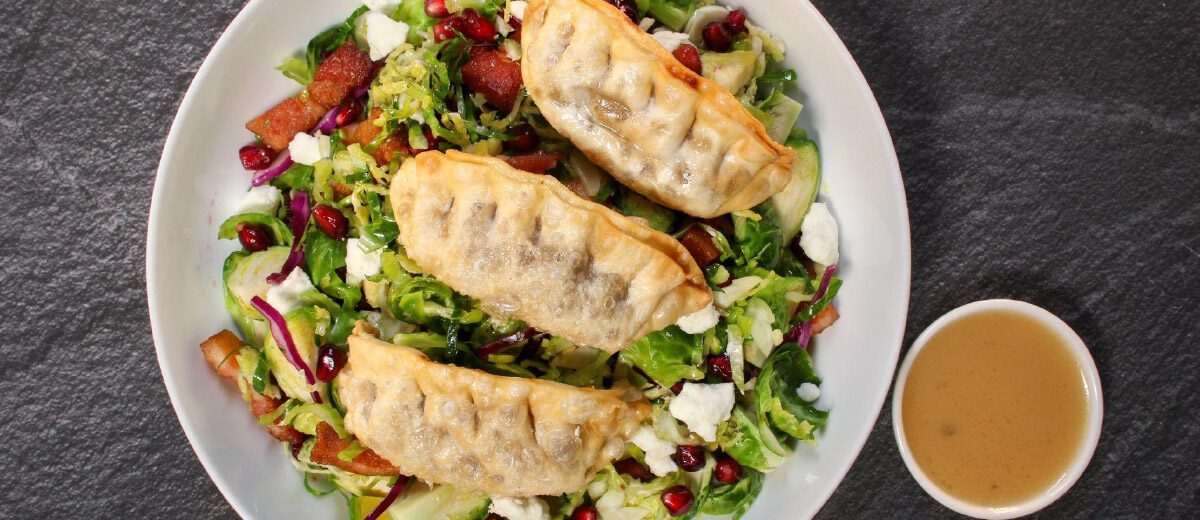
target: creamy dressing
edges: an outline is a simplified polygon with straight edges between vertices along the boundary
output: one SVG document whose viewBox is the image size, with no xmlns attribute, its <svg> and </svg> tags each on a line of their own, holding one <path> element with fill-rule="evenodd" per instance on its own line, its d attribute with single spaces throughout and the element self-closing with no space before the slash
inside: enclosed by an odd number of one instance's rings
<svg viewBox="0 0 1200 520">
<path fill-rule="evenodd" d="M 1083 371 L 1060 336 L 1055 331 L 1027 316 L 1007 311 L 992 311 L 962 317 L 936 334 L 914 360 L 904 391 L 902 406 L 904 434 L 919 467 L 940 488 L 959 499 L 979 505 L 994 507 L 1017 504 L 1047 489 L 1064 476 L 1082 441 L 1088 408 Z"/>
</svg>

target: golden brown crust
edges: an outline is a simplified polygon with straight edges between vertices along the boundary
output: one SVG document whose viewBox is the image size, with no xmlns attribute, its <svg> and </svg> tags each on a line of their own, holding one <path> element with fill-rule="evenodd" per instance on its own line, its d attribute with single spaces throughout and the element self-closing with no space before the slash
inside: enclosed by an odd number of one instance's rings
<svg viewBox="0 0 1200 520">
<path fill-rule="evenodd" d="M 505 496 L 555 495 L 579 490 L 604 466 L 624 452 L 625 443 L 649 412 L 650 405 L 640 393 L 633 389 L 605 390 L 574 387 L 550 381 L 498 376 L 477 370 L 435 363 L 417 350 L 380 341 L 370 327 L 361 321 L 349 339 L 349 361 L 339 377 L 339 399 L 346 405 L 345 427 L 365 445 L 395 465 L 401 473 L 428 481 Z"/>
<path fill-rule="evenodd" d="M 522 29 L 523 75 L 525 86 L 549 122 L 594 161 L 623 183 L 659 203 L 699 217 L 710 217 L 752 207 L 787 186 L 794 157 L 793 150 L 770 139 L 763 124 L 746 111 L 734 96 L 718 84 L 683 67 L 670 53 L 617 9 L 601 0 L 534 0 L 529 3 Z"/>
<path fill-rule="evenodd" d="M 425 152 L 405 162 L 392 180 L 391 199 L 400 233 L 399 239 L 409 256 L 425 271 L 462 293 L 478 299 L 489 312 L 519 318 L 532 326 L 579 344 L 614 352 L 706 306 L 712 299 L 702 272 L 685 248 L 671 237 L 595 203 L 580 198 L 552 177 L 520 171 L 500 160 L 452 151 L 447 153 Z"/>
</svg>

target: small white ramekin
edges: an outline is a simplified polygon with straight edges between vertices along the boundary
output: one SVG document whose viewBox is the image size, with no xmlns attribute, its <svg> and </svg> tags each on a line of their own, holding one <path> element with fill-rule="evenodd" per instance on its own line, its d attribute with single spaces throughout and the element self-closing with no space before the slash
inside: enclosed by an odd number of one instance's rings
<svg viewBox="0 0 1200 520">
<path fill-rule="evenodd" d="M 1037 512 L 1060 498 L 1080 477 L 1092 458 L 1100 436 L 1103 414 L 1103 402 L 1098 372 L 1088 349 L 1080 337 L 1062 320 L 1045 309 L 1026 302 L 1002 299 L 993 299 L 974 302 L 955 309 L 936 320 L 916 339 L 899 368 L 892 399 L 892 414 L 895 436 L 900 453 L 909 471 L 925 491 L 943 505 L 961 514 L 980 519 L 995 520 L 1012 519 Z M 1015 312 L 1034 319 L 1055 331 L 1063 340 L 1080 366 L 1083 373 L 1088 411 L 1083 439 L 1064 476 L 1047 489 L 1018 504 L 1001 507 L 982 506 L 961 500 L 944 491 L 926 475 L 916 462 L 907 441 L 903 421 L 903 397 L 907 379 L 914 361 L 934 335 L 951 323 L 968 315 L 998 310 Z"/>
</svg>

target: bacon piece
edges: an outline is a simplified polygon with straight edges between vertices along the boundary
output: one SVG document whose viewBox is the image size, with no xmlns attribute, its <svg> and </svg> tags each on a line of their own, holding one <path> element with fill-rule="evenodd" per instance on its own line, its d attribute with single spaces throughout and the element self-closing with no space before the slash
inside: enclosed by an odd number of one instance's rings
<svg viewBox="0 0 1200 520">
<path fill-rule="evenodd" d="M 363 122 L 347 126 L 344 130 L 345 144 L 358 144 L 364 148 L 377 138 L 382 129 L 374 124 L 382 112 L 380 108 L 374 108 Z M 406 141 L 400 134 L 395 133 L 385 139 L 370 153 L 379 165 L 385 165 L 390 163 L 396 153 L 409 152 Z"/>
<path fill-rule="evenodd" d="M 238 336 L 229 330 L 225 329 L 212 336 L 199 345 L 210 367 L 222 377 L 231 379 L 237 376 L 240 369 L 234 353 L 245 345 Z"/>
<path fill-rule="evenodd" d="M 371 450 L 367 449 L 348 462 L 338 458 L 338 454 L 350 445 L 350 440 L 340 438 L 331 425 L 322 422 L 317 425 L 317 436 L 311 452 L 311 460 L 317 463 L 336 467 L 356 474 L 372 476 L 387 476 L 400 475 L 399 470 L 389 462 Z"/>
<path fill-rule="evenodd" d="M 286 99 L 257 118 L 247 123 L 246 128 L 260 137 L 262 142 L 277 152 L 285 150 L 295 134 L 308 131 L 317 123 L 328 109 L 308 99 L 304 93 L 294 98 Z"/>
<path fill-rule="evenodd" d="M 250 404 L 250 410 L 257 419 L 272 412 L 284 403 L 283 399 L 270 397 L 259 394 L 256 392 L 252 392 Z M 267 432 L 278 440 L 294 444 L 300 443 L 304 441 L 306 436 L 301 432 L 290 426 L 277 424 L 279 420 L 277 417 L 276 424 L 266 425 Z"/>
<path fill-rule="evenodd" d="M 532 154 L 517 156 L 506 156 L 502 155 L 497 157 L 513 167 L 524 171 L 541 174 L 556 166 L 561 157 L 558 153 L 544 152 L 540 151 Z"/>
<path fill-rule="evenodd" d="M 826 329 L 831 326 L 839 319 L 840 315 L 834 306 L 831 304 L 812 318 L 810 326 L 811 334 L 815 335 L 819 334 Z"/>
<path fill-rule="evenodd" d="M 499 109 L 505 111 L 511 110 L 523 86 L 520 64 L 509 58 L 505 52 L 497 49 L 487 49 L 473 53 L 469 60 L 462 66 L 461 71 L 464 83 L 474 91 L 483 95 L 488 102 Z"/>
<path fill-rule="evenodd" d="M 338 105 L 355 87 L 363 84 L 371 77 L 374 67 L 368 56 L 357 48 L 352 41 L 348 41 L 323 60 L 314 73 L 314 80 L 301 94 L 283 101 L 246 125 L 247 129 L 259 136 L 265 144 L 278 153 L 286 148 L 296 133 L 309 131 L 331 107 Z"/>
<path fill-rule="evenodd" d="M 687 249 L 699 267 L 703 268 L 711 263 L 720 257 L 720 252 L 714 244 L 711 235 L 699 226 L 694 225 L 689 227 L 679 240 L 682 245 Z"/>
<path fill-rule="evenodd" d="M 358 49 L 352 40 L 348 40 L 320 63 L 314 73 L 313 81 L 307 87 L 309 99 L 327 108 L 337 105 L 355 88 L 365 83 L 370 77 L 374 68 L 368 54 Z"/>
</svg>

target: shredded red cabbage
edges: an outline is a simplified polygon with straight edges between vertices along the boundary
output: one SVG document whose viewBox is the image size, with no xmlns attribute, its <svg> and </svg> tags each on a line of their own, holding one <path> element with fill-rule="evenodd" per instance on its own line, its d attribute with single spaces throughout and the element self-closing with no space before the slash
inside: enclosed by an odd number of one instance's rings
<svg viewBox="0 0 1200 520">
<path fill-rule="evenodd" d="M 398 476 L 396 482 L 384 498 L 374 509 L 371 513 L 364 517 L 364 520 L 376 520 L 387 510 L 403 491 L 407 484 L 408 478 L 403 476 Z"/>
<path fill-rule="evenodd" d="M 315 376 L 300 355 L 283 316 L 272 306 L 256 294 L 251 300 L 251 305 L 262 314 L 269 324 L 273 338 L 277 344 L 281 346 L 285 357 L 292 365 L 304 375 L 307 383 L 311 385 L 316 383 Z M 314 392 L 313 396 L 315 402 L 322 403 L 319 394 Z"/>
<path fill-rule="evenodd" d="M 327 111 L 314 128 L 313 131 L 327 134 L 333 131 L 337 126 L 338 115 L 344 110 L 343 105 L 337 105 Z"/>
<path fill-rule="evenodd" d="M 540 333 L 536 328 L 530 327 L 516 333 L 485 344 L 476 349 L 476 355 L 484 359 L 506 348 L 531 339 Z"/>
<path fill-rule="evenodd" d="M 287 278 L 294 269 L 299 266 L 304 259 L 303 236 L 310 217 L 310 207 L 308 194 L 302 191 L 298 191 L 293 194 L 290 206 L 291 218 L 290 225 L 294 238 L 290 252 L 280 271 L 267 277 L 267 283 L 277 285 Z"/>
<path fill-rule="evenodd" d="M 295 163 L 291 158 L 289 150 L 283 150 L 268 167 L 255 173 L 252 178 L 252 186 L 257 187 L 265 184 L 279 176 Z"/>
<path fill-rule="evenodd" d="M 792 342 L 797 342 L 802 348 L 806 348 L 811 339 L 811 319 L 797 325 L 790 330 L 785 337 L 785 341 Z M 828 267 L 823 274 L 822 278 L 817 290 L 810 301 L 816 301 L 822 298 L 825 294 L 832 279 L 837 274 L 837 264 Z"/>
</svg>

